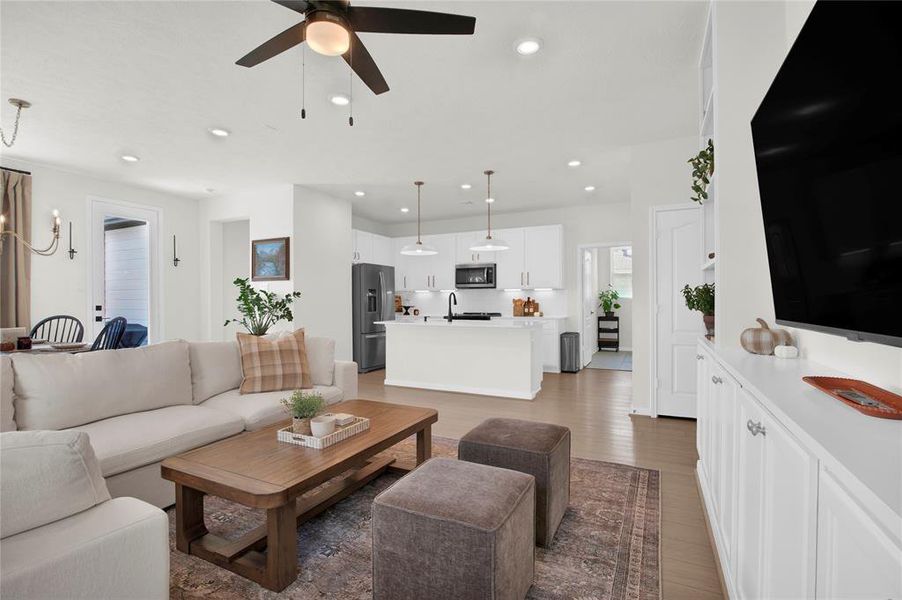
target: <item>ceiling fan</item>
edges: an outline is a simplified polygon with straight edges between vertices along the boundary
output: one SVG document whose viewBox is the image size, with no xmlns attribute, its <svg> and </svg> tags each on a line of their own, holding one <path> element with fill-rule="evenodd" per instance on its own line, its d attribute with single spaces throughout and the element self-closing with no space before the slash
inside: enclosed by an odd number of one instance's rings
<svg viewBox="0 0 902 600">
<path fill-rule="evenodd" d="M 356 74 L 377 95 L 388 91 L 389 87 L 375 62 L 356 33 L 432 34 L 473 35 L 475 27 L 475 17 L 426 11 L 377 7 L 352 7 L 348 0 L 272 0 L 278 4 L 304 15 L 305 19 L 267 41 L 237 61 L 238 66 L 252 67 L 306 41 L 313 51 L 328 56 L 342 56 Z"/>
</svg>

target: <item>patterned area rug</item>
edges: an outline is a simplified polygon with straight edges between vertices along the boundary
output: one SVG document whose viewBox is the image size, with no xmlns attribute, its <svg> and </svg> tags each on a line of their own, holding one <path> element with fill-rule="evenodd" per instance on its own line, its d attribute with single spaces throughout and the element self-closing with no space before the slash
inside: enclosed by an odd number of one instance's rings
<svg viewBox="0 0 902 600">
<path fill-rule="evenodd" d="M 660 485 L 658 472 L 619 464 L 573 458 L 571 462 L 571 504 L 549 549 L 536 548 L 536 578 L 528 597 L 534 599 L 621 600 L 660 600 Z M 203 560 L 176 551 L 174 545 L 174 509 L 170 509 L 171 599 L 201 598 L 216 599 L 259 598 L 366 600 L 371 598 L 371 506 L 373 498 L 399 478 L 395 475 L 385 474 L 298 529 L 297 553 L 300 573 L 296 582 L 278 594 Z M 214 497 L 206 497 L 207 527 L 212 533 L 233 539 L 264 522 L 263 512 Z M 433 456 L 456 457 L 457 441 L 433 437 Z M 388 452 L 407 459 L 415 457 L 415 444 L 411 438 Z"/>
</svg>

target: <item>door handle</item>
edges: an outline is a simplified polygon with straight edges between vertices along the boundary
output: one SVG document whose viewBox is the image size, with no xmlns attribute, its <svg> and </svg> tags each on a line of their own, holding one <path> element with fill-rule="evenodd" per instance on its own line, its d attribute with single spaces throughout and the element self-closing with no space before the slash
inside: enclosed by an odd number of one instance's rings
<svg viewBox="0 0 902 600">
<path fill-rule="evenodd" d="M 403 281 L 403 286 L 406 290 L 407 286 L 406 281 L 406 275 L 404 275 L 403 277 L 402 275 Z"/>
<path fill-rule="evenodd" d="M 524 274 L 525 273 L 521 272 L 521 287 L 524 283 Z"/>
<path fill-rule="evenodd" d="M 762 436 L 766 436 L 766 428 L 759 422 L 753 422 L 750 418 L 747 422 L 747 428 L 750 433 L 754 436 L 756 436 L 760 433 Z"/>
<path fill-rule="evenodd" d="M 530 283 L 530 273 L 528 272 L 526 272 L 526 284 L 529 285 Z"/>
<path fill-rule="evenodd" d="M 716 376 L 712 376 L 711 381 L 712 379 L 712 383 L 719 384 L 723 383 L 723 382 L 722 378 Z"/>
<path fill-rule="evenodd" d="M 697 360 L 704 360 L 704 356 L 702 355 L 697 354 L 696 357 Z"/>
</svg>

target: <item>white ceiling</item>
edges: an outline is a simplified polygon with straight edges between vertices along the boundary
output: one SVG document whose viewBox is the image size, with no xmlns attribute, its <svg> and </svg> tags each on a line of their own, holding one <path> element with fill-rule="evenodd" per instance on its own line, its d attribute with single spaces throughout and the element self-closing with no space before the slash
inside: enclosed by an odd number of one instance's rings
<svg viewBox="0 0 902 600">
<path fill-rule="evenodd" d="M 347 110 L 328 103 L 331 93 L 348 93 L 348 70 L 340 58 L 325 58 L 307 50 L 307 120 L 300 121 L 300 50 L 291 51 L 249 70 L 233 63 L 261 42 L 301 19 L 294 12 L 270 2 L 195 1 L 191 2 L 5 2 L 0 3 L 0 81 L 3 130 L 10 131 L 14 114 L 4 98 L 16 95 L 35 105 L 24 113 L 19 142 L 4 155 L 73 169 L 191 197 L 223 194 L 261 184 L 298 183 L 353 200 L 355 213 L 384 223 L 415 220 L 415 211 L 401 215 L 400 206 L 415 208 L 414 179 L 423 179 L 423 218 L 446 218 L 480 214 L 484 209 L 486 167 L 498 171 L 492 182 L 498 212 L 628 200 L 629 145 L 696 132 L 697 59 L 706 6 L 700 2 L 359 2 L 363 4 L 437 10 L 477 16 L 474 37 L 361 34 L 392 89 L 378 98 L 354 79 L 354 128 L 347 125 Z M 539 55 L 524 58 L 512 51 L 516 38 L 536 36 L 545 42 Z M 233 132 L 228 139 L 216 139 L 206 131 L 217 125 Z M 118 158 L 127 152 L 142 159 L 132 166 Z M 584 164 L 575 169 L 565 166 L 574 157 Z M 352 195 L 358 188 L 368 192 L 363 199 Z M 462 192 L 460 183 L 472 183 L 473 190 Z"/>
</svg>

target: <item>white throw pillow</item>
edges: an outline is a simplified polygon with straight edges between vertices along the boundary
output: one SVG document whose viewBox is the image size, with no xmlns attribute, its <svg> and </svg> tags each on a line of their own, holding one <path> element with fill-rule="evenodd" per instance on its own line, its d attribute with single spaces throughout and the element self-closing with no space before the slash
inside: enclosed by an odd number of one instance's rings
<svg viewBox="0 0 902 600">
<path fill-rule="evenodd" d="M 110 495 L 87 435 L 82 432 L 56 431 L 24 431 L 0 433 L 0 469 L 3 475 L 3 484 L 0 488 L 0 539 L 68 517 L 110 499 Z"/>
<path fill-rule="evenodd" d="M 191 376 L 187 341 L 174 341 L 137 348 L 69 354 L 13 354 L 12 362 L 15 373 L 15 410 L 16 422 L 20 430 L 46 429 L 53 430 L 68 428 L 119 415 L 183 404 L 192 404 Z"/>
<path fill-rule="evenodd" d="M 0 431 L 16 431 L 16 425 L 14 419 L 14 375 L 10 358 L 7 354 L 0 357 Z"/>
<path fill-rule="evenodd" d="M 323 337 L 309 337 L 306 341 L 308 363 L 310 368 L 313 385 L 333 386 L 334 372 L 335 339 Z"/>
<path fill-rule="evenodd" d="M 189 347 L 192 383 L 194 404 L 198 404 L 213 396 L 239 387 L 242 380 L 242 372 L 239 348 L 237 341 L 226 341 L 222 342 L 190 342 Z"/>
</svg>

